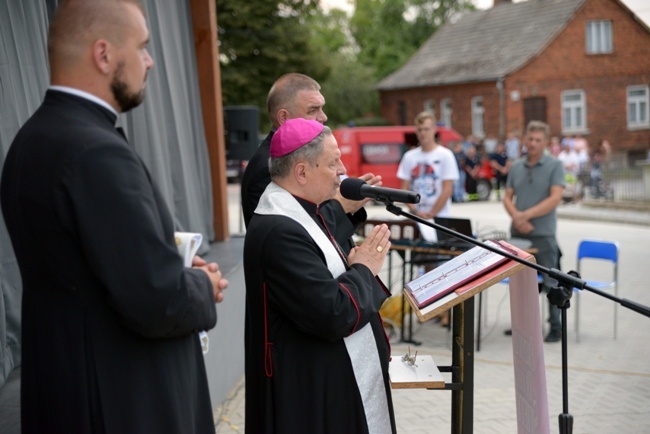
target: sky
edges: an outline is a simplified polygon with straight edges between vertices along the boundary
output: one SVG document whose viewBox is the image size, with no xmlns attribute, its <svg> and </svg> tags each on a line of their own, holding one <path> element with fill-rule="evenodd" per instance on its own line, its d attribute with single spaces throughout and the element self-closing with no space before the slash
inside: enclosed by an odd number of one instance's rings
<svg viewBox="0 0 650 434">
<path fill-rule="evenodd" d="M 650 26 L 650 0 L 622 0 L 622 2 L 646 23 L 646 25 Z M 345 10 L 351 11 L 353 7 L 353 1 L 349 0 L 321 0 L 321 3 L 325 8 L 330 7 L 334 7 Z M 474 4 L 480 9 L 489 9 L 493 4 L 493 0 L 473 0 Z M 513 0 L 517 2 L 521 0 Z"/>
</svg>

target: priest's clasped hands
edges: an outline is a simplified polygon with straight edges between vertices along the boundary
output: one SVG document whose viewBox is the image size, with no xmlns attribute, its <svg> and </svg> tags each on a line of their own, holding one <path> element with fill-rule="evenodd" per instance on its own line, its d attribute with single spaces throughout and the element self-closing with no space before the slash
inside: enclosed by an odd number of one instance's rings
<svg viewBox="0 0 650 434">
<path fill-rule="evenodd" d="M 212 262 L 208 263 L 202 258 L 198 256 L 194 256 L 192 263 L 192 266 L 203 270 L 208 276 L 213 287 L 214 299 L 215 303 L 220 303 L 224 300 L 223 290 L 227 288 L 229 283 L 227 279 L 224 279 L 217 263 Z"/>
<path fill-rule="evenodd" d="M 390 231 L 385 223 L 374 227 L 362 244 L 352 249 L 348 257 L 348 264 L 352 265 L 356 263 L 362 264 L 368 267 L 375 277 L 381 269 L 386 256 L 389 251 L 391 246 L 390 237 Z"/>
</svg>

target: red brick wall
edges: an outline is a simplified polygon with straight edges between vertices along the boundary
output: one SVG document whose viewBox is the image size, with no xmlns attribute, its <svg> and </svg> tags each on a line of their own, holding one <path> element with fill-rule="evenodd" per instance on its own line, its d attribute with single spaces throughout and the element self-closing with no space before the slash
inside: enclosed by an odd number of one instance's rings
<svg viewBox="0 0 650 434">
<path fill-rule="evenodd" d="M 547 119 L 554 135 L 562 136 L 561 111 L 561 91 L 580 88 L 585 91 L 588 132 L 584 135 L 593 146 L 601 139 L 609 140 L 615 151 L 621 152 L 646 150 L 650 144 L 650 128 L 632 131 L 627 128 L 627 85 L 650 85 L 650 31 L 631 17 L 619 4 L 617 0 L 589 0 L 576 13 L 574 19 L 552 40 L 544 51 L 519 70 L 512 73 L 505 79 L 506 113 L 505 133 L 514 129 L 524 130 L 523 99 L 534 96 L 545 97 L 547 105 Z M 484 97 L 485 114 L 484 119 L 485 133 L 499 135 L 499 95 L 495 82 L 488 82 L 381 92 L 381 114 L 392 123 L 397 124 L 399 100 L 406 103 L 408 124 L 422 108 L 426 99 L 434 99 L 436 114 L 439 118 L 439 103 L 442 98 L 452 98 L 452 127 L 465 136 L 471 133 L 471 98 L 480 95 Z M 614 53 L 597 55 L 587 55 L 585 37 L 587 21 L 612 19 Z M 519 92 L 519 101 L 514 101 L 511 97 L 513 91 Z"/>
<path fill-rule="evenodd" d="M 495 82 L 482 82 L 448 86 L 432 87 L 381 92 L 381 114 L 393 124 L 399 124 L 398 114 L 400 101 L 405 101 L 407 109 L 407 124 L 412 124 L 416 115 L 424 109 L 425 100 L 433 99 L 436 117 L 440 121 L 440 102 L 447 97 L 451 100 L 452 112 L 452 123 L 451 127 L 464 136 L 470 135 L 472 131 L 471 120 L 471 102 L 473 97 L 482 95 L 484 110 L 484 128 L 486 135 L 490 134 L 499 135 L 499 95 Z"/>
</svg>

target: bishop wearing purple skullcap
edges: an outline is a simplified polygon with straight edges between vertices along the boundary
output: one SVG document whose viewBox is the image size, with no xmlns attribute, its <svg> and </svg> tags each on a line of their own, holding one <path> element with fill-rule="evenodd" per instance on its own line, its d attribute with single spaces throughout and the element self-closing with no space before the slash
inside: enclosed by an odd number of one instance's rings
<svg viewBox="0 0 650 434">
<path fill-rule="evenodd" d="M 269 170 L 272 180 L 264 192 L 247 229 L 244 250 L 244 266 L 246 285 L 246 412 L 256 418 L 247 417 L 246 433 L 394 434 L 396 430 L 388 373 L 390 350 L 378 309 L 391 294 L 377 277 L 390 247 L 390 233 L 386 225 L 376 226 L 361 245 L 346 254 L 333 237 L 337 222 L 327 218 L 319 208 L 334 197 L 345 172 L 337 142 L 329 128 L 315 121 L 296 118 L 285 121 L 273 135 L 270 148 Z"/>
<path fill-rule="evenodd" d="M 316 121 L 298 118 L 288 120 L 277 129 L 271 141 L 270 155 L 272 159 L 284 156 L 307 144 L 319 136 L 326 126 Z M 331 135 L 330 130 L 326 134 Z"/>
</svg>

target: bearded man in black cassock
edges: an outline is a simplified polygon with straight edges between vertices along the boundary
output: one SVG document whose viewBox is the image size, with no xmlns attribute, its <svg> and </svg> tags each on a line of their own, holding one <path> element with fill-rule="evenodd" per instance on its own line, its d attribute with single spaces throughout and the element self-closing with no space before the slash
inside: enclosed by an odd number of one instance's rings
<svg viewBox="0 0 650 434">
<path fill-rule="evenodd" d="M 390 347 L 378 312 L 384 300 L 391 295 L 376 277 L 390 248 L 390 233 L 386 225 L 377 226 L 360 246 L 345 254 L 332 235 L 334 229 L 319 212 L 320 205 L 334 197 L 340 184 L 340 176 L 345 173 L 337 143 L 329 128 L 315 121 L 298 118 L 286 121 L 274 134 L 271 145 L 270 173 L 273 181 L 264 192 L 246 233 L 244 260 L 247 296 L 246 369 L 246 433 L 302 433 L 371 434 L 396 432 L 388 374 Z"/>
</svg>

